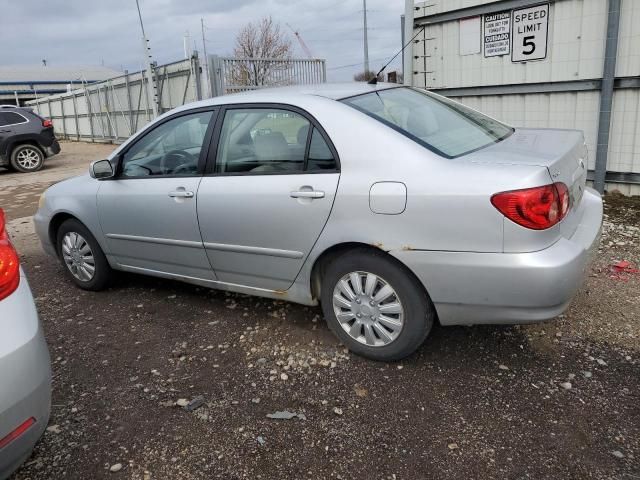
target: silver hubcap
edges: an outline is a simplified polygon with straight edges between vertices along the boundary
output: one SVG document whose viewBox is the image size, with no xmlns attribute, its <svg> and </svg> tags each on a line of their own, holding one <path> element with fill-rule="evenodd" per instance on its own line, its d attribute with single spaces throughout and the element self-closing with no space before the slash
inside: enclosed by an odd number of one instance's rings
<svg viewBox="0 0 640 480">
<path fill-rule="evenodd" d="M 63 237 L 62 244 L 62 253 L 65 264 L 75 278 L 81 281 L 86 282 L 90 281 L 94 276 L 95 272 L 95 261 L 92 250 L 87 242 L 82 236 L 75 232 L 69 232 Z"/>
<path fill-rule="evenodd" d="M 351 337 L 359 342 L 368 346 L 379 347 L 387 345 L 396 340 L 402 329 L 404 322 L 404 310 L 401 302 L 395 290 L 382 278 L 374 274 L 366 272 L 353 272 L 342 277 L 334 288 L 333 299 L 334 312 L 338 321 L 342 327 Z"/>
<path fill-rule="evenodd" d="M 17 163 L 22 167 L 26 169 L 33 169 L 37 167 L 40 163 L 41 159 L 39 152 L 34 149 L 29 148 L 25 148 L 18 153 L 17 158 Z"/>
</svg>

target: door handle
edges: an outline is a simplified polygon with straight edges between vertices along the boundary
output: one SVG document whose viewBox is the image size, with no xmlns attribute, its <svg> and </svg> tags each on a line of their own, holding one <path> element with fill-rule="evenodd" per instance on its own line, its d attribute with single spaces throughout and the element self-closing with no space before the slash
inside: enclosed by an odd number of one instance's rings
<svg viewBox="0 0 640 480">
<path fill-rule="evenodd" d="M 176 190 L 178 191 L 173 191 L 168 193 L 168 196 L 172 198 L 193 198 L 194 196 L 194 192 L 182 190 Z"/>
<path fill-rule="evenodd" d="M 2 129 L 4 130 L 0 130 L 0 133 L 10 133 L 13 131 L 9 129 Z"/>
<path fill-rule="evenodd" d="M 315 191 L 311 190 L 311 191 L 304 190 L 302 191 L 292 191 L 289 195 L 293 198 L 318 199 L 326 197 L 325 196 L 325 192 L 321 191 Z"/>
</svg>

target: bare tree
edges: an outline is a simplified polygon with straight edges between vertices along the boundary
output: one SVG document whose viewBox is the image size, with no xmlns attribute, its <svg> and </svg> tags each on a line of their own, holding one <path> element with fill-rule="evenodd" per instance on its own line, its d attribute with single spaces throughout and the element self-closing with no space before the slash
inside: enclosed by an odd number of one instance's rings
<svg viewBox="0 0 640 480">
<path fill-rule="evenodd" d="M 286 76 L 278 74 L 289 68 L 289 64 L 280 61 L 292 58 L 292 47 L 290 39 L 282 30 L 279 24 L 270 17 L 265 17 L 256 23 L 250 22 L 238 33 L 234 50 L 234 56 L 243 60 L 236 63 L 232 71 L 233 82 L 237 85 L 256 86 L 287 84 Z"/>
<path fill-rule="evenodd" d="M 365 82 L 369 81 L 375 77 L 376 76 L 376 72 L 372 71 L 364 71 L 358 73 L 354 75 L 354 80 L 358 82 Z M 383 76 L 381 75 L 379 76 L 378 77 L 378 81 L 383 81 Z"/>
</svg>

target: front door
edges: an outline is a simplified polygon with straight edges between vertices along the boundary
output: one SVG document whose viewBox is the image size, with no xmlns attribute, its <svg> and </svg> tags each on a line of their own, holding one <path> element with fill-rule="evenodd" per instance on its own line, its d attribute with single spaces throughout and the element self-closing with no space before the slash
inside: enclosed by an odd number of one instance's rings
<svg viewBox="0 0 640 480">
<path fill-rule="evenodd" d="M 163 273 L 172 276 L 211 280 L 215 278 L 204 249 L 198 225 L 196 206 L 196 196 L 202 177 L 206 154 L 203 145 L 208 145 L 213 123 L 214 110 L 198 110 L 179 114 L 170 118 L 142 136 L 120 156 L 116 178 L 102 182 L 97 196 L 99 219 L 112 255 L 120 265 L 130 270 L 153 274 Z"/>
<path fill-rule="evenodd" d="M 198 216 L 205 249 L 220 282 L 273 290 L 286 290 L 291 286 L 326 223 L 331 211 L 340 176 L 336 152 L 319 126 L 305 114 L 294 109 L 257 107 L 253 108 L 230 107 L 226 111 L 220 130 L 213 172 L 203 178 L 198 194 Z"/>
</svg>

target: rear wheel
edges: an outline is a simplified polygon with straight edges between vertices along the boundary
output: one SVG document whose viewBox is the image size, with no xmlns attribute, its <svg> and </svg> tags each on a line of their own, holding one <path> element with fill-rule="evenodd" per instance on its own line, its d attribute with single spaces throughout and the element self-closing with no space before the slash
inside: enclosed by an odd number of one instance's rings
<svg viewBox="0 0 640 480">
<path fill-rule="evenodd" d="M 73 218 L 62 223 L 57 233 L 57 251 L 61 262 L 67 274 L 76 285 L 85 290 L 98 291 L 105 289 L 112 280 L 113 272 L 102 250 L 92 234 L 83 224 Z"/>
<path fill-rule="evenodd" d="M 13 149 L 10 160 L 10 164 L 13 169 L 23 173 L 35 172 L 41 169 L 44 165 L 45 155 L 38 147 L 28 144 L 21 145 Z"/>
<path fill-rule="evenodd" d="M 382 253 L 366 250 L 354 250 L 346 253 L 337 258 L 326 268 L 322 283 L 321 301 L 324 314 L 331 329 L 350 350 L 357 354 L 377 361 L 392 361 L 401 359 L 413 353 L 424 341 L 431 329 L 435 318 L 435 310 L 425 291 L 412 274 L 392 259 Z"/>
</svg>

